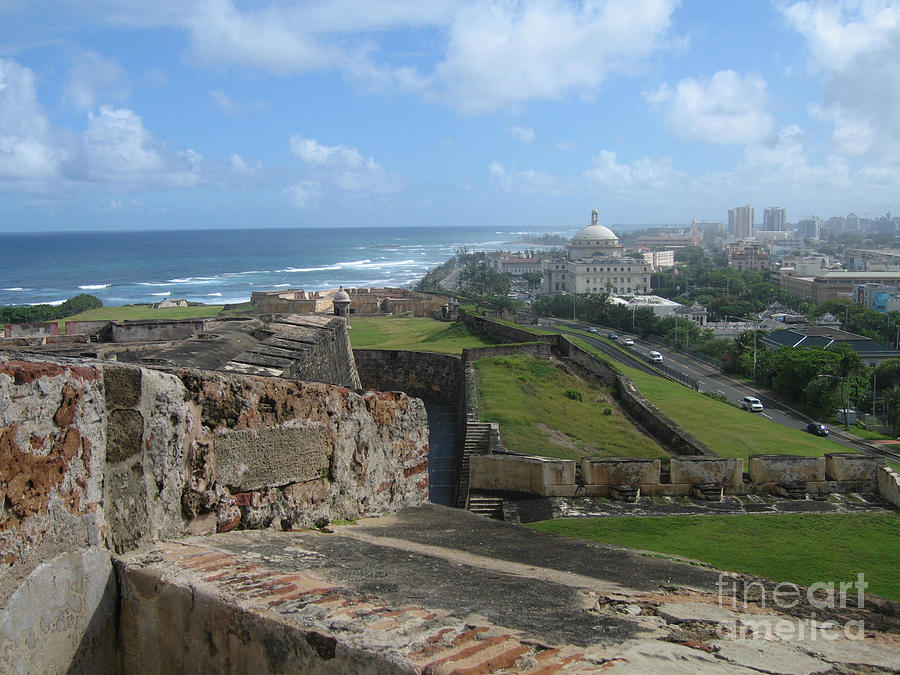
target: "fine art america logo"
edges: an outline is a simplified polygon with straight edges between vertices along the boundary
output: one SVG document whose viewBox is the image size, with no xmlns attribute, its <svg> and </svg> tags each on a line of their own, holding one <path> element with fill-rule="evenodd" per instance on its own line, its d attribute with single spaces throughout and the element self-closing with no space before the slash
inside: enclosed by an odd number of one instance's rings
<svg viewBox="0 0 900 675">
<path fill-rule="evenodd" d="M 718 603 L 721 608 L 738 610 L 750 607 L 747 597 L 758 597 L 751 606 L 761 609 L 769 608 L 785 611 L 794 608 L 803 600 L 817 610 L 831 610 L 847 608 L 848 599 L 853 598 L 852 606 L 863 610 L 865 603 L 865 590 L 868 586 L 863 573 L 858 573 L 856 581 L 834 582 L 815 582 L 805 589 L 795 584 L 787 582 L 779 583 L 769 593 L 761 583 L 741 581 L 723 574 L 718 578 Z M 793 641 L 798 640 L 837 640 L 842 634 L 846 639 L 864 640 L 864 620 L 848 620 L 843 623 L 833 620 L 817 620 L 816 613 L 812 612 L 810 619 L 793 619 L 745 614 L 729 623 L 720 624 L 716 629 L 720 637 L 734 639 L 756 639 Z"/>
</svg>

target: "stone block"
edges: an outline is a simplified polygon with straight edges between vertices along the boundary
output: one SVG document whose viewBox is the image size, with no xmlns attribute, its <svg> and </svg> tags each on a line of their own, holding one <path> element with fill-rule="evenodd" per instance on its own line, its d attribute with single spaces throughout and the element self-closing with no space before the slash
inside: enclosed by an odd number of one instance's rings
<svg viewBox="0 0 900 675">
<path fill-rule="evenodd" d="M 332 445 L 325 426 L 320 423 L 307 426 L 292 428 L 277 427 L 254 430 L 226 430 L 215 436 L 214 447 L 218 480 L 233 490 L 244 492 L 316 479 L 326 474 L 331 463 Z"/>
<path fill-rule="evenodd" d="M 770 483 L 813 482 L 820 482 L 825 480 L 825 457 L 804 457 L 804 456 L 759 454 L 749 456 L 749 475 L 752 482 L 760 484 Z"/>
<path fill-rule="evenodd" d="M 658 484 L 660 479 L 660 459 L 647 459 L 622 457 L 620 458 L 581 458 L 582 472 L 585 485 L 631 485 Z"/>
<path fill-rule="evenodd" d="M 879 469 L 885 465 L 885 459 L 876 456 L 857 453 L 827 453 L 825 457 L 826 467 L 826 473 L 828 480 L 841 481 L 868 480 L 875 480 Z"/>
<path fill-rule="evenodd" d="M 103 369 L 103 377 L 106 403 L 108 408 L 133 408 L 139 404 L 141 396 L 141 369 L 119 366 L 108 366 Z"/>
<path fill-rule="evenodd" d="M 139 453 L 142 449 L 143 427 L 143 418 L 140 412 L 133 410 L 124 410 L 118 409 L 110 411 L 107 422 L 107 462 L 112 463 L 117 463 L 125 460 Z"/>
<path fill-rule="evenodd" d="M 104 484 L 107 521 L 109 522 L 109 538 L 115 551 L 120 553 L 135 548 L 146 535 L 149 526 L 146 487 L 144 481 L 144 472 L 141 464 L 136 463 L 116 468 L 107 467 Z"/>
<path fill-rule="evenodd" d="M 492 454 L 490 455 L 471 455 L 470 460 L 470 485 L 472 489 L 501 490 L 530 493 L 545 496 L 564 496 L 574 493 L 575 479 L 575 463 L 570 460 L 561 460 L 530 456 Z"/>
<path fill-rule="evenodd" d="M 670 481 L 674 484 L 706 485 L 711 484 L 728 485 L 739 485 L 743 479 L 743 458 L 719 458 L 700 456 L 684 456 L 682 457 L 673 457 L 670 462 Z"/>
</svg>

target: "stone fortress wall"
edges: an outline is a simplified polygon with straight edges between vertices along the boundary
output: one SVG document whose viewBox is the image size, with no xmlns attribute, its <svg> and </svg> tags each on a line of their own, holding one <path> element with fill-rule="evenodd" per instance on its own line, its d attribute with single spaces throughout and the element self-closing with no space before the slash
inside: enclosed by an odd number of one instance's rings
<svg viewBox="0 0 900 675">
<path fill-rule="evenodd" d="M 432 317 L 440 314 L 442 306 L 450 301 L 447 297 L 423 293 L 404 288 L 372 288 L 349 288 L 343 289 L 350 296 L 351 313 L 359 315 L 392 315 L 406 314 L 416 317 Z M 252 293 L 251 301 L 254 311 L 260 313 L 293 313 L 298 314 L 333 313 L 333 298 L 339 289 L 332 289 L 324 291 L 314 291 L 292 290 L 256 292 Z"/>
<path fill-rule="evenodd" d="M 386 512 L 427 501 L 427 422 L 422 401 L 400 393 L 363 392 L 326 384 L 178 368 L 159 370 L 99 361 L 20 360 L 5 354 L 0 365 L 0 525 L 0 661 L 42 672 L 67 670 L 89 662 L 115 663 L 116 588 L 110 560 L 113 553 L 126 551 L 163 538 L 244 528 L 292 528 Z"/>
</svg>

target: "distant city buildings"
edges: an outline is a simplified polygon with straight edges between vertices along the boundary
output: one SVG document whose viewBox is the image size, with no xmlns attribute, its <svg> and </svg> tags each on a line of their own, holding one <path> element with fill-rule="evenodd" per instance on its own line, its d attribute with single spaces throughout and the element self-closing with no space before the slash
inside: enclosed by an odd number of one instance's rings
<svg viewBox="0 0 900 675">
<path fill-rule="evenodd" d="M 773 231 L 785 231 L 787 227 L 786 215 L 784 207 L 767 207 L 764 210 L 763 229 Z"/>
<path fill-rule="evenodd" d="M 726 250 L 728 258 L 729 266 L 738 271 L 753 270 L 766 270 L 770 269 L 770 252 L 767 246 L 760 244 L 755 244 L 743 242 L 729 245 Z"/>
<path fill-rule="evenodd" d="M 749 205 L 728 210 L 728 220 L 729 232 L 735 237 L 739 239 L 749 239 L 753 237 L 754 207 Z"/>
</svg>

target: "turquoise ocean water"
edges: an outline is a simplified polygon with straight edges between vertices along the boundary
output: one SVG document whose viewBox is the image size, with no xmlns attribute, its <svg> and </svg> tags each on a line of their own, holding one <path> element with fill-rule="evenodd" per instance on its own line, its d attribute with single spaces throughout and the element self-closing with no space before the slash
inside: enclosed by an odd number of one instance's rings
<svg viewBox="0 0 900 675">
<path fill-rule="evenodd" d="M 91 293 L 108 305 L 156 302 L 167 297 L 212 304 L 235 303 L 249 300 L 252 291 L 286 289 L 318 290 L 338 287 L 407 286 L 417 281 L 431 268 L 450 258 L 461 245 L 471 250 L 524 248 L 528 244 L 518 244 L 524 235 L 547 233 L 543 230 L 456 227 L 382 228 L 210 230 L 111 232 L 61 232 L 34 234 L 0 234 L 3 265 L 0 269 L 0 305 L 50 303 L 55 305 L 79 293 Z"/>
</svg>

